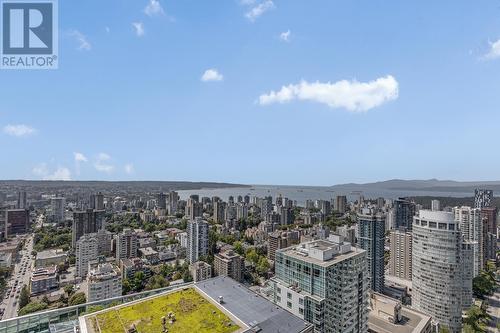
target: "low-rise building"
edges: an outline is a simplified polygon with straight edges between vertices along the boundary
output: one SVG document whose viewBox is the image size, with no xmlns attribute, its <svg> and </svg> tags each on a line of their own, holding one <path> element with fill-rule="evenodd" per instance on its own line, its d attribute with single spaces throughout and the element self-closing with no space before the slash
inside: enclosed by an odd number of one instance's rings
<svg viewBox="0 0 500 333">
<path fill-rule="evenodd" d="M 225 276 L 230 277 L 237 281 L 242 281 L 243 277 L 244 267 L 244 259 L 234 251 L 231 250 L 223 252 L 214 255 L 214 275 L 219 276 Z"/>
<path fill-rule="evenodd" d="M 212 266 L 207 263 L 203 261 L 199 261 L 194 263 L 189 266 L 190 272 L 193 278 L 193 281 L 196 282 L 206 280 L 212 277 Z"/>
<path fill-rule="evenodd" d="M 158 263 L 159 261 L 159 254 L 157 251 L 150 247 L 145 247 L 147 248 L 140 248 L 139 251 L 142 257 L 147 260 L 150 264 L 154 265 Z"/>
<path fill-rule="evenodd" d="M 372 292 L 370 298 L 370 311 L 368 317 L 368 332 L 379 333 L 432 333 L 432 328 L 431 317 L 420 312 L 402 305 L 399 301 L 393 299 L 378 293 Z"/>
<path fill-rule="evenodd" d="M 122 279 L 129 279 L 129 280 L 134 278 L 135 273 L 139 272 L 143 272 L 146 278 L 151 277 L 151 270 L 149 266 L 145 265 L 142 259 L 138 258 L 132 258 L 130 259 L 121 259 L 120 264 L 120 268 L 122 275 Z"/>
<path fill-rule="evenodd" d="M 57 275 L 57 266 L 54 265 L 49 267 L 39 268 L 32 272 L 32 275 L 30 281 L 30 289 L 32 295 L 36 295 L 44 293 L 54 289 L 58 288 L 59 285 Z"/>
<path fill-rule="evenodd" d="M 65 262 L 67 258 L 67 254 L 64 250 L 60 249 L 48 249 L 50 250 L 46 250 L 38 252 L 36 256 L 35 263 L 35 267 L 45 267 L 53 265 L 57 265 Z"/>
<path fill-rule="evenodd" d="M 120 269 L 112 263 L 100 262 L 91 268 L 87 276 L 87 296 L 89 302 L 97 301 L 120 296 L 122 295 L 122 278 Z"/>
</svg>

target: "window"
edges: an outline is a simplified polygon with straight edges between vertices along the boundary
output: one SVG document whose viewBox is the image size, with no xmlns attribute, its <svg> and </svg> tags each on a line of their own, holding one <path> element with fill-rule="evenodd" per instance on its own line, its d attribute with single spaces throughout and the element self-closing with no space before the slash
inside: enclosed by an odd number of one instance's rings
<svg viewBox="0 0 500 333">
<path fill-rule="evenodd" d="M 287 303 L 287 307 L 291 309 L 292 307 L 292 303 L 288 301 Z"/>
<path fill-rule="evenodd" d="M 304 299 L 302 298 L 299 299 L 299 304 L 302 305 L 304 304 Z"/>
<path fill-rule="evenodd" d="M 304 309 L 303 308 L 299 308 L 299 314 L 303 315 L 304 313 Z"/>
<path fill-rule="evenodd" d="M 290 299 L 292 298 L 292 296 L 290 292 L 287 293 L 287 298 Z"/>
</svg>

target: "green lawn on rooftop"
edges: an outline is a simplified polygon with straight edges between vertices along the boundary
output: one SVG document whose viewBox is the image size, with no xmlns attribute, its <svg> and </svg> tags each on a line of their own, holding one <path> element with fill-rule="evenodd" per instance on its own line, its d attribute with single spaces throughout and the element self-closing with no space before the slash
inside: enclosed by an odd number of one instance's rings
<svg viewBox="0 0 500 333">
<path fill-rule="evenodd" d="M 231 319 L 193 289 L 189 289 L 183 290 L 137 303 L 111 310 L 95 315 L 101 333 L 119 333 L 128 332 L 129 328 L 135 325 L 138 333 L 161 333 L 163 330 L 162 321 L 162 317 L 166 316 L 168 321 L 168 313 L 171 312 L 175 315 L 175 320 L 172 324 L 168 323 L 166 325 L 169 333 L 199 332 L 202 333 L 229 333 L 237 331 L 239 328 Z M 100 332 L 96 328 L 94 332 Z"/>
</svg>

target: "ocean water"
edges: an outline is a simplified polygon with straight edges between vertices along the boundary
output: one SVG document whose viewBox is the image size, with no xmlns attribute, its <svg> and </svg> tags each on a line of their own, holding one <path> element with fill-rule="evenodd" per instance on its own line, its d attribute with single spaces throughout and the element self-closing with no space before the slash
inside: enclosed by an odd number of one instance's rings
<svg viewBox="0 0 500 333">
<path fill-rule="evenodd" d="M 341 189 L 329 187 L 295 186 L 256 185 L 255 185 L 248 187 L 241 187 L 213 189 L 187 190 L 177 191 L 182 199 L 186 199 L 193 194 L 197 194 L 201 197 L 208 197 L 217 196 L 226 201 L 229 196 L 234 196 L 235 201 L 239 195 L 243 196 L 247 195 L 260 197 L 271 196 L 274 198 L 280 195 L 292 200 L 296 200 L 298 205 L 304 205 L 307 200 L 317 200 L 315 199 L 328 200 L 334 198 L 338 195 L 346 195 L 349 201 L 356 200 L 359 196 L 359 192 L 354 192 L 348 188 Z M 367 199 L 374 199 L 379 197 L 383 197 L 387 199 L 394 199 L 400 197 L 407 196 L 411 197 L 418 196 L 466 197 L 470 197 L 475 194 L 471 192 L 447 192 L 395 190 L 366 188 L 360 192 Z"/>
</svg>

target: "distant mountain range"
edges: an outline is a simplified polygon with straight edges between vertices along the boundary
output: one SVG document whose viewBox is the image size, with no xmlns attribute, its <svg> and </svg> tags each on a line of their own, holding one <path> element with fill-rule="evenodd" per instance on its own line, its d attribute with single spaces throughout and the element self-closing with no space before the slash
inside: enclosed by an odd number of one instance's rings
<svg viewBox="0 0 500 333">
<path fill-rule="evenodd" d="M 439 180 L 435 179 L 423 180 L 409 180 L 393 179 L 391 180 L 383 181 L 371 183 L 361 184 L 352 183 L 342 184 L 332 186 L 332 189 L 336 191 L 362 191 L 371 190 L 375 191 L 379 190 L 398 191 L 414 191 L 437 192 L 470 192 L 473 196 L 474 189 L 478 188 L 485 189 L 490 189 L 500 195 L 500 181 L 470 181 L 464 182 L 448 180 Z"/>
</svg>

